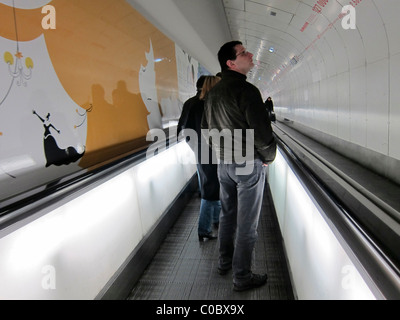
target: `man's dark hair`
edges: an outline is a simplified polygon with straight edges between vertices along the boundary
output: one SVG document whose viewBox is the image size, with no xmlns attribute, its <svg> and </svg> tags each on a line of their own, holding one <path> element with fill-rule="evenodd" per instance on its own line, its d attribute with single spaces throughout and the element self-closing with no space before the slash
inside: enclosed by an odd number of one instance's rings
<svg viewBox="0 0 400 320">
<path fill-rule="evenodd" d="M 225 63 L 229 60 L 235 60 L 236 58 L 236 53 L 235 46 L 238 45 L 242 45 L 242 41 L 232 41 L 224 44 L 220 49 L 218 53 L 218 59 L 221 67 L 221 71 L 227 70 L 228 68 L 227 64 Z"/>
</svg>

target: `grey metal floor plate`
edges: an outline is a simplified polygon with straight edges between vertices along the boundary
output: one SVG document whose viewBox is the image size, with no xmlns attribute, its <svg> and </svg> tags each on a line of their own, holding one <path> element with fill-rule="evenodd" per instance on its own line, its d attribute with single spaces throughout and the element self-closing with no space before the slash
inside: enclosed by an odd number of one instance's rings
<svg viewBox="0 0 400 320">
<path fill-rule="evenodd" d="M 198 215 L 200 206 L 200 198 L 195 194 L 170 231 L 151 262 L 144 272 L 141 278 L 136 284 L 128 298 L 130 300 L 294 300 L 293 292 L 283 248 L 281 235 L 268 188 L 265 193 L 258 233 L 258 237 L 254 251 L 253 272 L 258 273 L 268 273 L 268 280 L 266 285 L 256 289 L 242 292 L 236 292 L 232 290 L 232 273 L 222 276 L 217 273 L 218 249 L 218 240 L 214 241 L 199 242 L 197 234 Z"/>
</svg>

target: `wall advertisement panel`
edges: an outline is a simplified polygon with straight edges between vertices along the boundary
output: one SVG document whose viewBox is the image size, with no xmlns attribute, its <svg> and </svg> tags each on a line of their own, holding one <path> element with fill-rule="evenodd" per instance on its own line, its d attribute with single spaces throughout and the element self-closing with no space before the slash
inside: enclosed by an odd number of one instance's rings
<svg viewBox="0 0 400 320">
<path fill-rule="evenodd" d="M 189 55 L 149 22 L 124 0 L 40 0 L 27 2 L 20 0 L 0 0 L 0 53 L 2 57 L 0 61 L 0 201 L 81 170 L 87 170 L 104 162 L 147 145 L 146 136 L 151 128 L 164 128 L 179 118 L 183 102 L 196 92 L 195 84 L 200 72 L 204 70 L 194 58 Z"/>
</svg>

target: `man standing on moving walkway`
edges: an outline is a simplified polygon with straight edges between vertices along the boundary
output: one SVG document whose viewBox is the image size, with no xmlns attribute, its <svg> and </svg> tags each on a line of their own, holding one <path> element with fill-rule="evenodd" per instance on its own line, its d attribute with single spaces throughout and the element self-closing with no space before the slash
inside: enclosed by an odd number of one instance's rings
<svg viewBox="0 0 400 320">
<path fill-rule="evenodd" d="M 224 275 L 232 268 L 233 274 L 233 290 L 240 291 L 251 289 L 265 284 L 267 280 L 267 275 L 254 274 L 251 270 L 252 256 L 257 234 L 257 230 L 262 203 L 265 181 L 265 167 L 274 160 L 276 152 L 276 144 L 269 119 L 259 90 L 253 85 L 246 81 L 248 72 L 254 67 L 253 55 L 247 51 L 240 41 L 232 41 L 223 45 L 218 52 L 218 57 L 222 72 L 222 80 L 209 92 L 205 102 L 205 108 L 202 124 L 202 131 L 215 151 L 219 160 L 218 169 L 218 176 L 220 183 L 220 198 L 222 206 L 218 236 L 220 241 L 218 270 L 219 274 Z M 215 132 L 219 132 L 219 137 L 215 137 Z"/>
</svg>

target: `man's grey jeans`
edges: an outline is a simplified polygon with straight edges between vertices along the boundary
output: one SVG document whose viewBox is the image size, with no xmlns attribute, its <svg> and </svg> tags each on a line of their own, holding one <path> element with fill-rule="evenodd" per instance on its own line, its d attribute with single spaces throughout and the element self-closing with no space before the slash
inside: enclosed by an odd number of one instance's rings
<svg viewBox="0 0 400 320">
<path fill-rule="evenodd" d="M 265 181 L 265 167 L 260 159 L 255 159 L 250 165 L 254 164 L 254 168 L 250 174 L 240 174 L 244 166 L 249 166 L 249 162 L 241 164 L 232 163 L 226 164 L 221 161 L 218 166 L 218 175 L 220 183 L 220 197 L 222 208 L 220 217 L 219 234 L 218 236 L 220 244 L 219 251 L 220 255 L 219 260 L 219 269 L 230 269 L 232 266 L 234 283 L 239 285 L 247 282 L 251 277 L 252 254 L 257 237 L 257 230 L 262 204 Z"/>
</svg>

